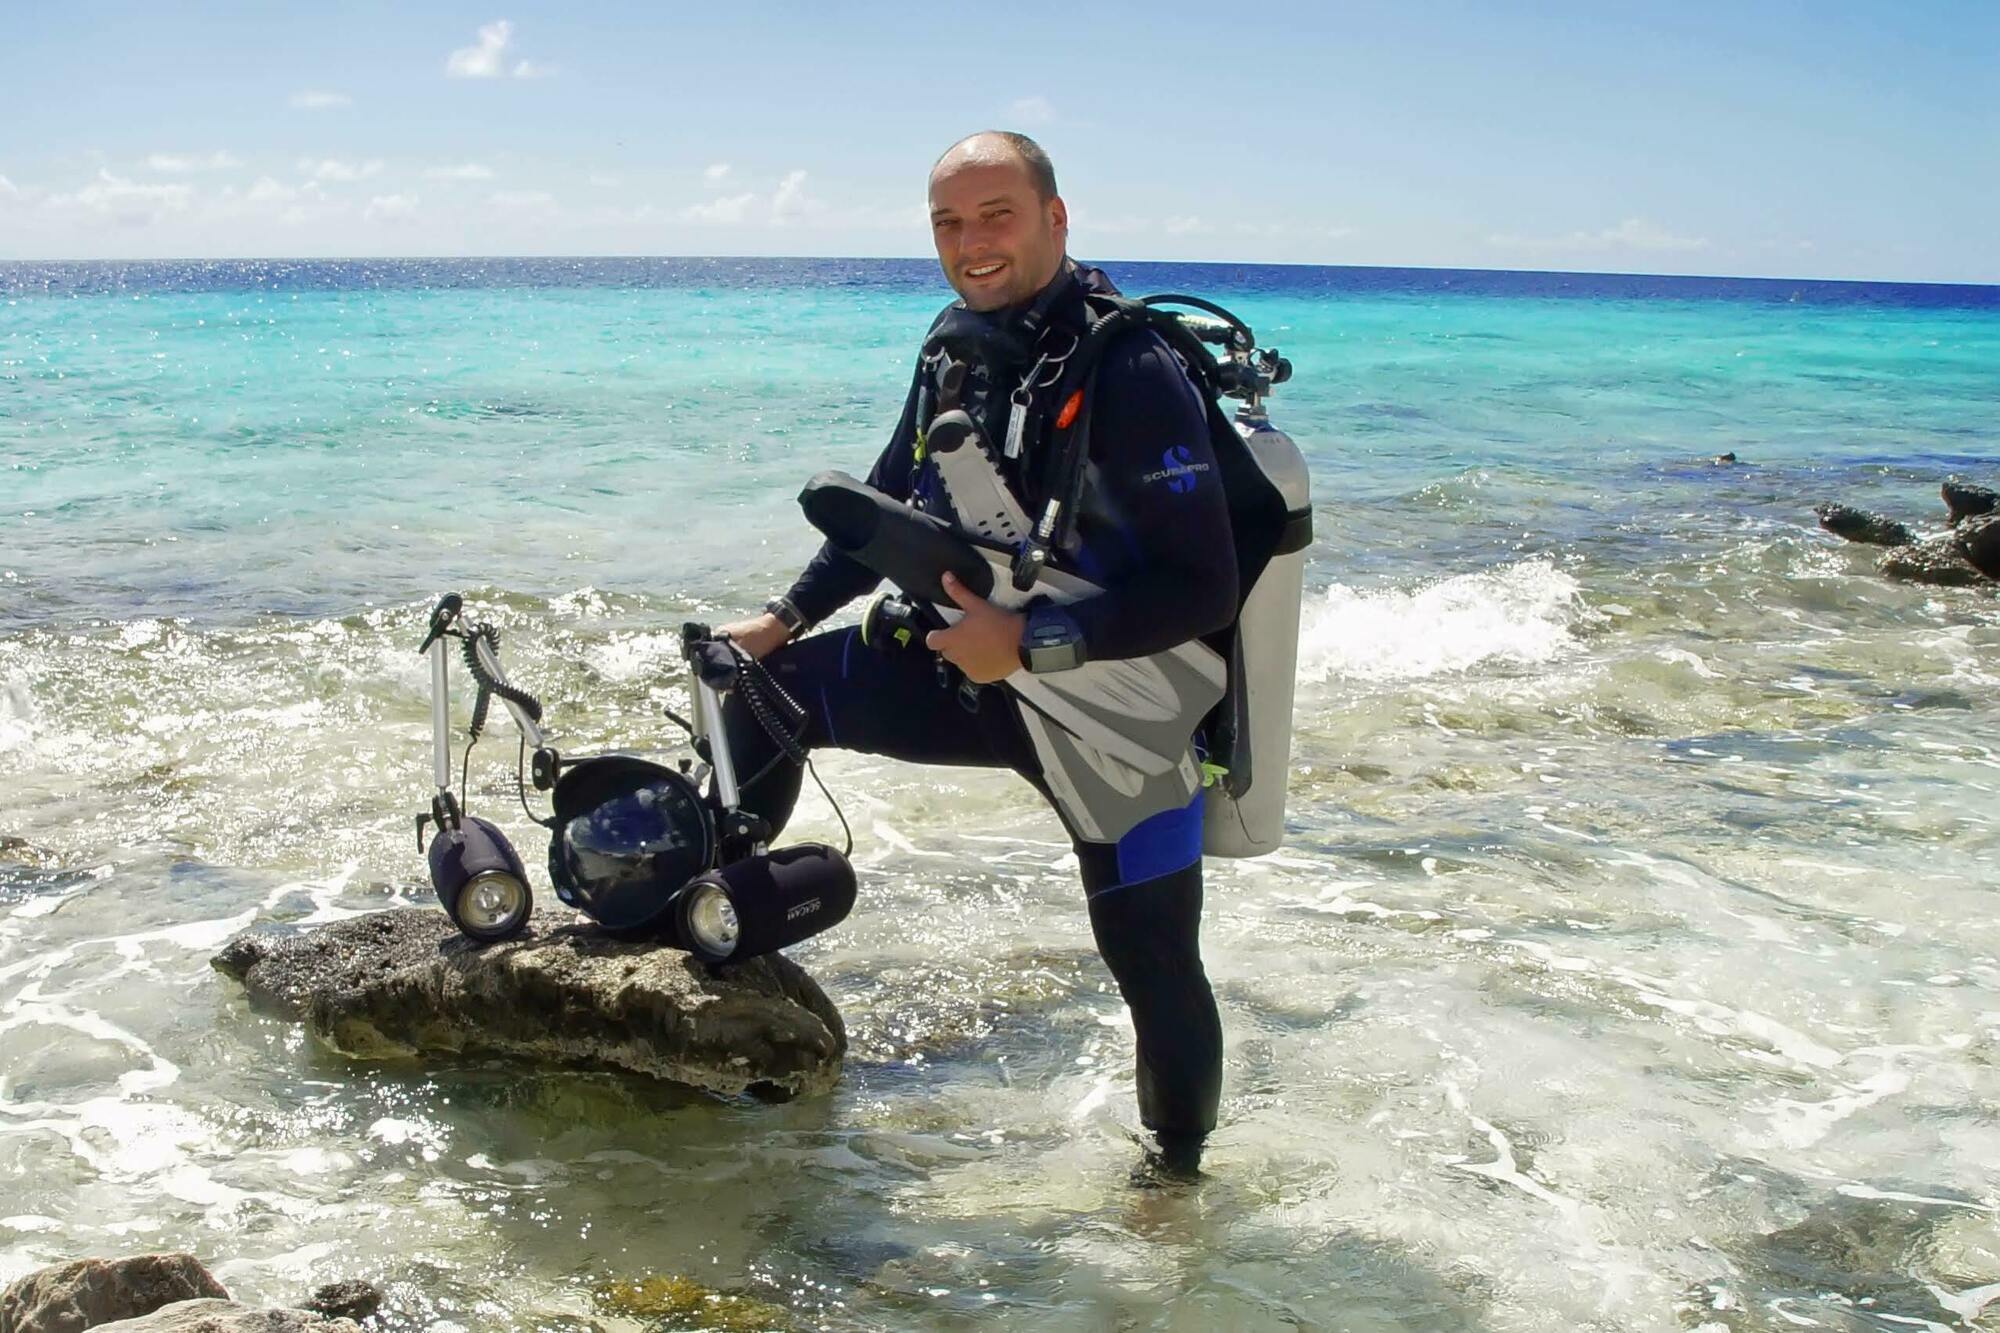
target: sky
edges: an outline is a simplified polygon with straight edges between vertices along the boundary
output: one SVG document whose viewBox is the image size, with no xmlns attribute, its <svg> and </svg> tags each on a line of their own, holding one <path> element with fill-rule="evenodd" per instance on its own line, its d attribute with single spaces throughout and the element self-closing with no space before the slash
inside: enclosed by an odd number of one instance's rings
<svg viewBox="0 0 2000 1333">
<path fill-rule="evenodd" d="M 551 254 L 929 256 L 923 181 L 936 154 L 964 133 L 997 126 L 1035 135 L 1055 159 L 1078 257 L 1714 274 L 1995 283 L 2000 272 L 2000 0 L 1454 3 L 1315 3 L 881 4 L 855 0 L 546 4 L 160 4 L 156 0 L 0 1 L 0 259 Z"/>
</svg>

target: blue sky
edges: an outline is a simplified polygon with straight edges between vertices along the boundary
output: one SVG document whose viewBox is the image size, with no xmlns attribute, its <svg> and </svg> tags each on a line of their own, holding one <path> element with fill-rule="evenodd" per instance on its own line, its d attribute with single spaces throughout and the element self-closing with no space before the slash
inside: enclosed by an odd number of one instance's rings
<svg viewBox="0 0 2000 1333">
<path fill-rule="evenodd" d="M 1056 159 L 1080 257 L 1248 260 L 2000 282 L 2000 2 L 1961 3 L 1361 4 L 888 5 L 827 3 L 275 6 L 9 2 L 0 11 L 0 258 L 638 253 L 927 255 L 922 183 L 931 158 L 960 133 L 995 125 L 1036 134 Z"/>
</svg>

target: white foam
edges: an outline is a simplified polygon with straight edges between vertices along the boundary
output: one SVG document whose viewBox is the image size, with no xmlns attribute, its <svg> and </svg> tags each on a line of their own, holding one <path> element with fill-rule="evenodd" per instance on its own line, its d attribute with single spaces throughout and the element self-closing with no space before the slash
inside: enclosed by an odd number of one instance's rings
<svg viewBox="0 0 2000 1333">
<path fill-rule="evenodd" d="M 1303 681 L 1345 678 L 1373 681 L 1403 681 L 1461 672 L 1486 663 L 1538 664 L 1558 659 L 1578 646 L 1573 629 L 1593 614 L 1582 600 L 1580 583 L 1547 560 L 1530 560 L 1491 571 L 1450 577 L 1409 590 L 1358 591 L 1337 583 L 1316 603 L 1307 605 L 1301 629 L 1299 676 Z"/>
</svg>

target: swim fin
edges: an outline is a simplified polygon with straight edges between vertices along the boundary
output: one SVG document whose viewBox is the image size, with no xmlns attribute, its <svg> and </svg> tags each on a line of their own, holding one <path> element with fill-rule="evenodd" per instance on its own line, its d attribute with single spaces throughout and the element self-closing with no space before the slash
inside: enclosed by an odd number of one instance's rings
<svg viewBox="0 0 2000 1333">
<path fill-rule="evenodd" d="M 1145 658 L 1086 662 L 1073 670 L 1037 676 L 1020 670 L 1002 682 L 1023 705 L 1022 715 L 1051 793 L 1073 832 L 1087 842 L 1115 843 L 1136 824 L 1162 811 L 1185 806 L 1201 785 L 1190 742 L 1195 728 L 1223 694 L 1227 668 L 1218 654 L 1197 641 Z M 1011 585 L 1012 547 L 995 536 L 965 533 L 835 470 L 814 476 L 799 497 L 806 515 L 836 549 L 887 579 L 951 624 L 962 615 L 943 591 L 939 576 L 949 569 L 970 589 L 1008 610 L 1018 609 L 1037 596 L 1062 605 L 1101 591 L 1079 577 L 1046 567 L 1025 593 Z M 954 509 L 1000 514 L 999 496 L 955 496 Z M 1019 521 L 1018 507 L 1004 519 Z"/>
</svg>

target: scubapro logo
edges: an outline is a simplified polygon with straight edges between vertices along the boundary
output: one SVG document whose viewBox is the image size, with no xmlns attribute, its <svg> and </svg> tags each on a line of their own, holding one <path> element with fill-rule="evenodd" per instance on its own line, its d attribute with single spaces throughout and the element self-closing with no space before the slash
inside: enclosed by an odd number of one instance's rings
<svg viewBox="0 0 2000 1333">
<path fill-rule="evenodd" d="M 1145 474 L 1141 480 L 1147 483 L 1165 480 L 1170 490 L 1177 494 L 1184 494 L 1192 490 L 1196 484 L 1197 474 L 1209 471 L 1211 464 L 1193 462 L 1191 452 L 1184 446 L 1172 446 L 1164 452 L 1161 459 L 1163 466 L 1162 470 Z"/>
</svg>

